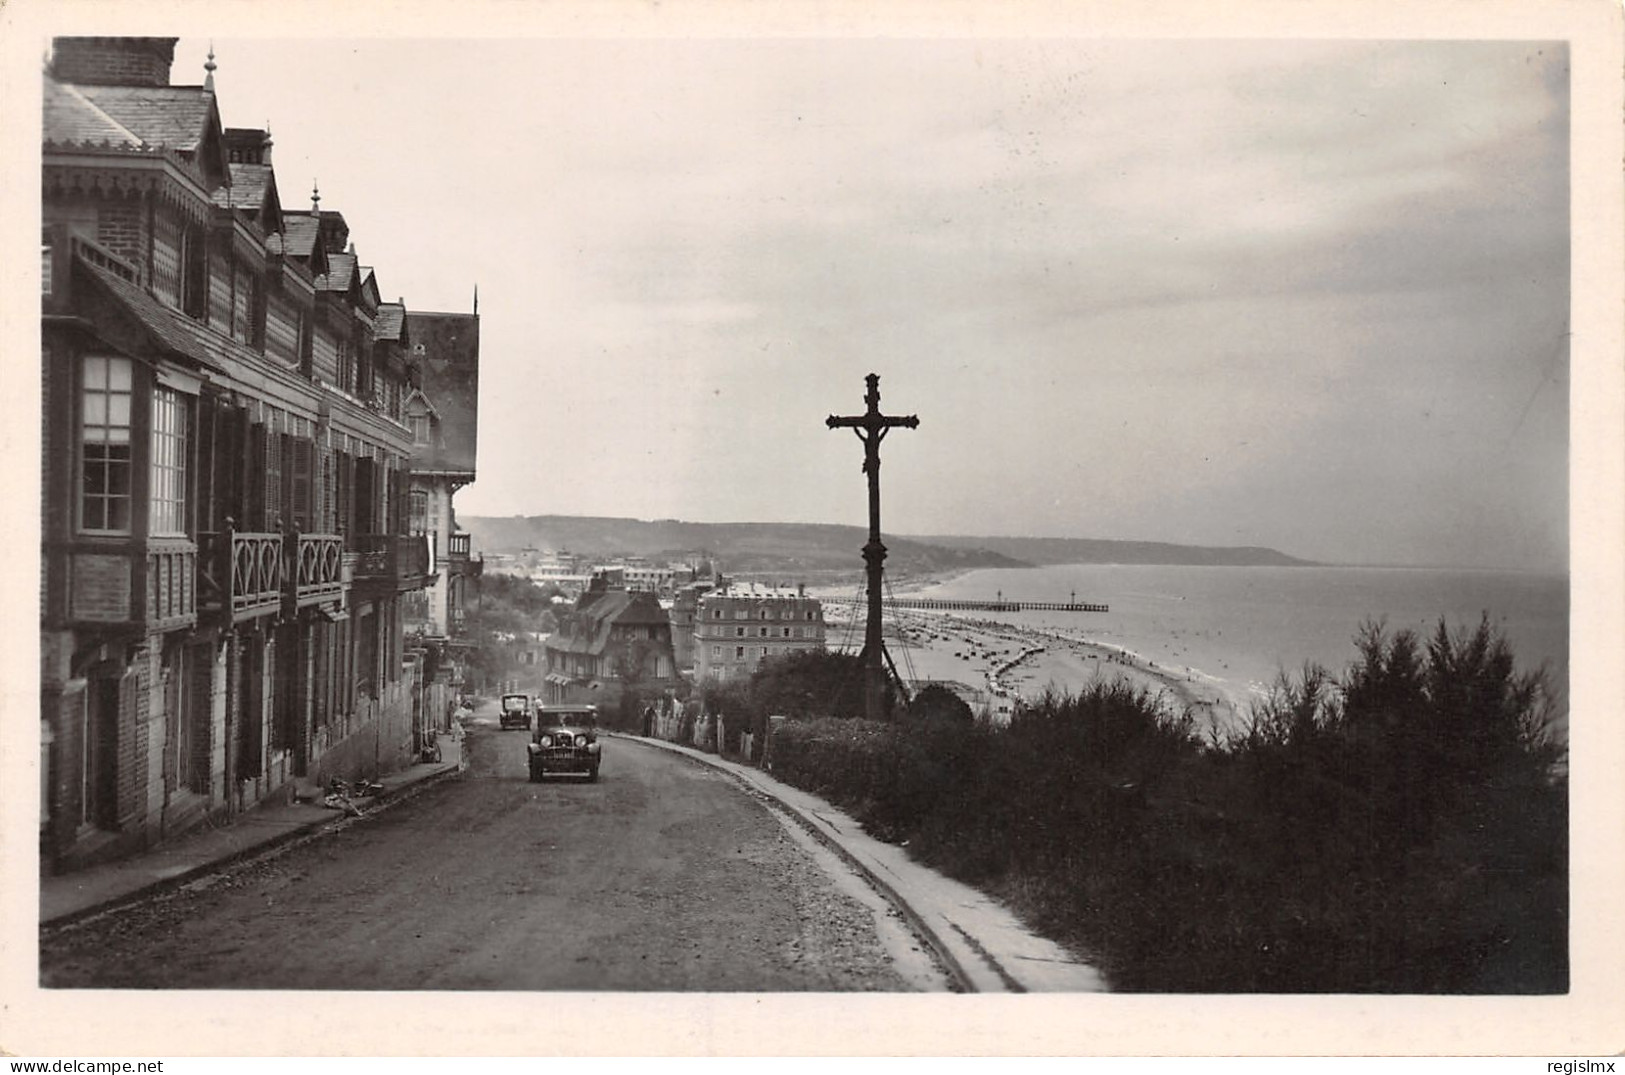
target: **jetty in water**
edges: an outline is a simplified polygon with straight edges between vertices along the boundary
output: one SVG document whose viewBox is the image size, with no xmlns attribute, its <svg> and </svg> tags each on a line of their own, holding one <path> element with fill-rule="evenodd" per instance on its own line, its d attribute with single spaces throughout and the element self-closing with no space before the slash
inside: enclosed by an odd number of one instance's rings
<svg viewBox="0 0 1625 1075">
<path fill-rule="evenodd" d="M 1047 611 L 1086 613 L 1091 612 L 1104 613 L 1110 611 L 1109 605 L 1072 600 L 1060 602 L 1008 601 L 1001 598 L 994 600 L 908 598 L 894 598 L 884 602 L 887 607 L 911 610 L 940 611 L 972 611 L 995 612 Z M 861 604 L 867 597 L 825 599 L 825 603 Z"/>
</svg>

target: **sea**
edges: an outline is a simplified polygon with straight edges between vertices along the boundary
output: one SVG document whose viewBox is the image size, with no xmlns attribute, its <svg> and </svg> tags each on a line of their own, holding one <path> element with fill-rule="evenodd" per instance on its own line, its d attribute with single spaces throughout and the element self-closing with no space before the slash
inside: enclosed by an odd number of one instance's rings
<svg viewBox="0 0 1625 1075">
<path fill-rule="evenodd" d="M 1354 638 L 1365 621 L 1381 622 L 1389 631 L 1412 630 L 1425 642 L 1442 621 L 1452 630 L 1475 629 L 1483 616 L 1507 638 L 1519 672 L 1544 667 L 1565 709 L 1569 662 L 1569 576 L 1505 571 L 1370 567 L 1255 567 L 1086 564 L 974 571 L 923 587 L 909 596 L 963 599 L 1092 603 L 1109 606 L 1108 612 L 1025 611 L 988 617 L 1115 646 L 1163 667 L 1203 677 L 1239 703 L 1262 696 L 1284 672 L 1295 677 L 1311 662 L 1339 675 L 1358 658 Z"/>
</svg>

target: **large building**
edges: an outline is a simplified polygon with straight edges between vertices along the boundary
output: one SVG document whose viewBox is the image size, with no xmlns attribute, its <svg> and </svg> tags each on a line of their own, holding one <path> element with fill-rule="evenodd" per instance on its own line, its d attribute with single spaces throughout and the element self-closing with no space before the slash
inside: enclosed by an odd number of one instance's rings
<svg viewBox="0 0 1625 1075">
<path fill-rule="evenodd" d="M 572 610 L 559 615 L 559 628 L 544 641 L 549 701 L 562 702 L 588 701 L 609 704 L 623 687 L 633 684 L 655 688 L 674 686 L 678 679 L 669 615 L 652 592 L 615 587 L 600 574 L 580 597 Z"/>
<path fill-rule="evenodd" d="M 404 638 L 402 599 L 430 581 L 429 543 L 408 527 L 410 357 L 388 331 L 374 271 L 360 263 L 343 217 L 332 210 L 285 211 L 278 192 L 269 131 L 222 127 L 211 59 L 202 85 L 171 85 L 174 38 L 58 38 L 43 82 L 42 397 L 41 729 L 44 746 L 41 847 L 44 869 L 65 870 L 130 852 L 206 822 L 289 794 L 296 782 L 372 776 L 408 763 L 444 715 L 445 700 Z"/>
<path fill-rule="evenodd" d="M 735 584 L 699 595 L 693 621 L 693 651 L 696 680 L 725 681 L 749 676 L 763 659 L 802 650 L 822 650 L 825 644 L 825 627 L 820 601 L 807 596 L 803 587 L 792 591 Z"/>
<path fill-rule="evenodd" d="M 476 601 L 482 563 L 471 556 L 471 536 L 458 528 L 453 503 L 455 492 L 475 479 L 478 388 L 479 331 L 477 294 L 471 314 L 406 311 L 404 303 L 388 304 L 391 331 L 399 334 L 412 382 L 404 404 L 405 419 L 412 434 L 409 499 L 409 527 L 414 534 L 424 534 L 430 542 L 432 579 L 409 613 L 412 624 L 434 638 L 461 636 L 467 614 Z"/>
</svg>

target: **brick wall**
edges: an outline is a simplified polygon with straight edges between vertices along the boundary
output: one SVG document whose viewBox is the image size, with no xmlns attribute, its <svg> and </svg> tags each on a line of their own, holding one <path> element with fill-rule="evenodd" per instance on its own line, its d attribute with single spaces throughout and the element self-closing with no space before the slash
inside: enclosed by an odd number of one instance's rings
<svg viewBox="0 0 1625 1075">
<path fill-rule="evenodd" d="M 54 75 L 59 81 L 89 84 L 164 86 L 169 85 L 176 38 L 60 37 L 55 39 L 52 66 Z"/>
<path fill-rule="evenodd" d="M 120 829 L 138 828 L 147 810 L 147 780 L 150 743 L 149 722 L 152 711 L 151 686 L 157 675 L 156 658 L 150 649 L 142 649 L 120 682 L 117 757 L 117 804 L 116 815 Z"/>
<path fill-rule="evenodd" d="M 83 808 L 80 780 L 81 761 L 85 744 L 83 738 L 87 683 L 84 679 L 72 679 L 64 683 L 60 691 L 49 689 L 42 691 L 42 715 L 50 717 L 53 728 L 52 756 L 49 775 L 51 807 L 48 841 L 53 849 L 60 850 L 71 845 Z"/>
<path fill-rule="evenodd" d="M 129 262 L 139 270 L 145 270 L 148 243 L 145 206 L 142 199 L 134 197 L 116 201 L 110 200 L 98 204 L 96 222 L 96 239 L 98 244 Z"/>
</svg>

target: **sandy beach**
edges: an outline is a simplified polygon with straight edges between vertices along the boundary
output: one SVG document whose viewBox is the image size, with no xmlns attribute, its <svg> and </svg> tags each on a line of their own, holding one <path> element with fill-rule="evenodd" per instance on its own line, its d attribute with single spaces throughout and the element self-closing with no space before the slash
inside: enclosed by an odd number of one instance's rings
<svg viewBox="0 0 1625 1075">
<path fill-rule="evenodd" d="M 1196 719 L 1200 733 L 1237 728 L 1244 711 L 1244 700 L 1234 698 L 1198 672 L 1165 667 L 1111 645 L 1089 639 L 1086 630 L 1037 629 L 974 613 L 887 609 L 885 628 L 887 646 L 904 679 L 954 681 L 979 690 L 1002 690 L 1015 699 L 1034 700 L 1050 689 L 1058 693 L 1077 693 L 1096 683 L 1121 680 L 1161 698 L 1171 713 L 1189 712 Z M 851 602 L 851 594 L 823 594 L 828 647 L 856 651 L 862 647 L 864 607 Z"/>
</svg>

